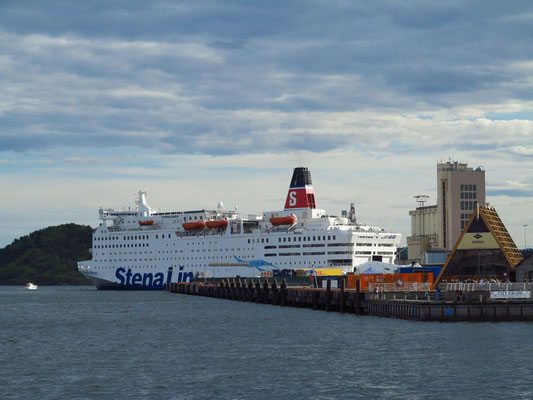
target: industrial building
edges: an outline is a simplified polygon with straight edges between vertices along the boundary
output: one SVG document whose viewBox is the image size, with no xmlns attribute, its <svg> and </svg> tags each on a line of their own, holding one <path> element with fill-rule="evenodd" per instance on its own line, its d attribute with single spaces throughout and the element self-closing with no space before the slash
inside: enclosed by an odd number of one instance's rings
<svg viewBox="0 0 533 400">
<path fill-rule="evenodd" d="M 437 163 L 437 204 L 428 206 L 424 204 L 428 196 L 423 195 L 415 196 L 421 205 L 414 210 L 409 211 L 411 218 L 411 236 L 407 237 L 408 253 L 408 259 L 422 264 L 443 263 L 457 241 L 470 218 L 476 210 L 478 205 L 485 207 L 485 171 L 480 167 L 473 169 L 465 163 L 449 160 L 450 161 Z"/>
</svg>

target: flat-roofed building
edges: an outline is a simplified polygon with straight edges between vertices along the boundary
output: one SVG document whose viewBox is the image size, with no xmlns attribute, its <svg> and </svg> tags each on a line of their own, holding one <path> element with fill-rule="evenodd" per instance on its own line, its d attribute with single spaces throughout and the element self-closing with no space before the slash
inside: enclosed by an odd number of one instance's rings
<svg viewBox="0 0 533 400">
<path fill-rule="evenodd" d="M 438 247 L 447 252 L 452 250 L 466 224 L 476 209 L 476 203 L 485 207 L 485 171 L 480 167 L 475 169 L 467 167 L 467 163 L 462 163 L 455 161 L 450 161 L 437 164 L 437 215 Z"/>
<path fill-rule="evenodd" d="M 407 237 L 408 253 L 408 260 L 427 263 L 427 253 L 449 253 L 453 248 L 470 217 L 475 212 L 477 203 L 485 207 L 485 171 L 480 167 L 475 169 L 471 168 L 465 163 L 449 160 L 451 161 L 437 163 L 437 205 L 424 206 L 408 211 L 411 218 L 411 236 Z"/>
</svg>

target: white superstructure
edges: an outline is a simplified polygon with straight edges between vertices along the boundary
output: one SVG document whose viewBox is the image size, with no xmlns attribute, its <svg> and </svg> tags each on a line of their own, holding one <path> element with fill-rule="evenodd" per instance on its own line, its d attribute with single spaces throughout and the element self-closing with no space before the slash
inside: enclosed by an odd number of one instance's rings
<svg viewBox="0 0 533 400">
<path fill-rule="evenodd" d="M 225 210 L 221 202 L 214 210 L 163 212 L 155 211 L 147 205 L 145 191 L 138 192 L 137 208 L 128 210 L 100 209 L 99 216 L 102 221 L 93 233 L 92 260 L 78 262 L 78 270 L 100 288 L 161 289 L 166 282 L 189 282 L 195 277 L 256 277 L 264 270 L 292 270 L 314 268 L 331 268 L 340 269 L 344 272 L 359 272 L 357 266 L 368 261 L 394 262 L 401 235 L 387 232 L 379 228 L 356 223 L 353 208 L 347 217 L 328 216 L 324 210 L 317 209 L 309 171 L 304 167 L 295 168 L 284 211 L 265 212 L 261 215 L 244 215 L 234 210 Z"/>
</svg>

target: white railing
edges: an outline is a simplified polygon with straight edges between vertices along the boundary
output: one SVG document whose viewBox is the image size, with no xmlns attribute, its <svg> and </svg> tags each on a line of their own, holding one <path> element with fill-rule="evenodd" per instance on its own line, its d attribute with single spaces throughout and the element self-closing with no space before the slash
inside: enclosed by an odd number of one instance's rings
<svg viewBox="0 0 533 400">
<path fill-rule="evenodd" d="M 526 282 L 522 283 L 446 283 L 446 291 L 522 291 L 533 290 L 533 282 Z"/>
<path fill-rule="evenodd" d="M 428 282 L 405 282 L 401 285 L 398 285 L 398 283 L 372 283 L 368 282 L 368 292 L 375 292 L 377 286 L 378 291 L 387 292 L 397 292 L 420 291 L 426 291 L 430 290 L 431 284 Z"/>
</svg>

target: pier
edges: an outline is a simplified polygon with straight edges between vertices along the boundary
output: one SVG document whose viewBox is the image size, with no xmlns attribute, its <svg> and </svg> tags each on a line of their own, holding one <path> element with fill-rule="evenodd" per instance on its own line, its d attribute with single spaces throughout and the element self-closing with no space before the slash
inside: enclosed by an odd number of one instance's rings
<svg viewBox="0 0 533 400">
<path fill-rule="evenodd" d="M 346 289 L 341 279 L 339 288 L 332 288 L 328 279 L 326 288 L 298 287 L 288 287 L 284 281 L 280 284 L 275 280 L 271 281 L 260 279 L 251 280 L 227 279 L 218 284 L 188 283 L 166 283 L 164 289 L 172 293 L 200 296 L 281 306 L 289 306 L 334 312 L 422 321 L 456 321 L 533 321 L 533 302 L 529 299 L 492 299 L 476 292 L 471 296 L 458 296 L 458 291 L 453 292 L 455 299 L 450 300 L 451 293 L 444 292 L 441 301 L 436 291 L 384 293 L 375 299 L 372 293 L 360 291 L 359 280 L 355 289 Z M 529 285 L 523 288 L 530 289 Z"/>
</svg>

